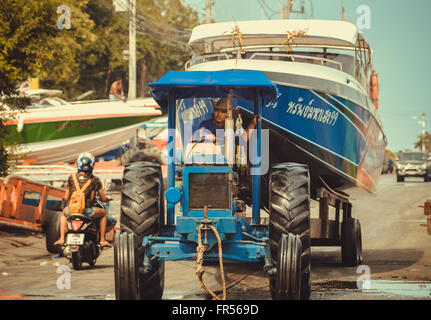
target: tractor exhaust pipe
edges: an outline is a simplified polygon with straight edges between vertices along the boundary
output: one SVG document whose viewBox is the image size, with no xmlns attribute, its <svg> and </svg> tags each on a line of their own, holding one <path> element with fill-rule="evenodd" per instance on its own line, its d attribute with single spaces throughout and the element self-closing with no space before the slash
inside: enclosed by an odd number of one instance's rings
<svg viewBox="0 0 431 320">
<path fill-rule="evenodd" d="M 235 156 L 235 144 L 234 127 L 233 110 L 232 105 L 233 89 L 230 89 L 227 98 L 227 117 L 225 121 L 225 148 L 224 152 L 229 165 L 231 166 L 234 164 Z"/>
</svg>

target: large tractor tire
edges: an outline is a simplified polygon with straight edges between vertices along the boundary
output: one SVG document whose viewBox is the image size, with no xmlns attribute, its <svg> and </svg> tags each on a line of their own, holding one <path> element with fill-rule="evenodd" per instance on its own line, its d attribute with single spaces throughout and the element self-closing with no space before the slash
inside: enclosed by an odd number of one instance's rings
<svg viewBox="0 0 431 320">
<path fill-rule="evenodd" d="M 303 300 L 309 300 L 311 293 L 311 249 L 310 226 L 310 182 L 308 166 L 294 163 L 282 163 L 273 166 L 270 173 L 269 194 L 269 232 L 271 256 L 274 264 L 279 266 L 278 255 L 280 242 L 283 235 L 291 234 L 298 235 L 301 241 L 301 293 L 300 298 Z M 277 296 L 273 279 L 270 283 L 270 287 L 273 297 Z"/>
<path fill-rule="evenodd" d="M 162 158 L 161 151 L 160 151 L 156 148 L 148 148 L 140 149 L 137 147 L 135 147 L 130 149 L 123 154 L 120 159 L 120 164 L 125 165 L 131 163 L 142 161 L 147 161 L 156 162 L 160 164 L 162 164 Z"/>
<path fill-rule="evenodd" d="M 363 260 L 362 255 L 362 241 L 361 228 L 359 220 L 354 218 L 350 218 L 342 222 L 342 244 L 341 248 L 342 256 L 342 264 L 345 266 L 357 266 L 361 264 Z"/>
<path fill-rule="evenodd" d="M 121 233 L 117 232 L 114 247 L 114 264 L 115 286 L 116 300 L 140 300 L 139 275 L 139 268 L 137 259 L 138 257 L 136 237 L 133 233 Z"/>
<path fill-rule="evenodd" d="M 123 165 L 130 164 L 143 161 L 148 162 L 153 162 L 157 163 L 161 165 L 164 164 L 162 154 L 157 148 L 153 147 L 141 148 L 137 147 L 133 147 L 127 151 L 121 157 L 119 162 Z M 164 179 L 164 185 L 168 184 L 167 183 L 167 179 Z"/>
<path fill-rule="evenodd" d="M 283 234 L 281 237 L 278 249 L 277 258 L 278 264 L 276 277 L 272 279 L 272 285 L 273 289 L 272 291 L 275 299 L 280 300 L 299 300 L 301 297 L 301 260 L 302 246 L 301 241 L 298 235 L 288 234 Z"/>
<path fill-rule="evenodd" d="M 46 225 L 44 228 L 45 234 L 46 248 L 48 252 L 56 254 L 62 254 L 62 246 L 60 245 L 54 245 L 54 242 L 58 240 L 60 236 L 60 221 L 62 213 L 61 212 L 57 212 L 51 215 L 50 215 L 49 219 L 46 223 Z"/>
<path fill-rule="evenodd" d="M 142 161 L 126 165 L 124 172 L 122 184 L 121 211 L 120 223 L 121 225 L 121 232 L 131 233 L 136 236 L 137 250 L 137 262 L 139 266 L 143 266 L 143 262 L 145 250 L 142 244 L 143 238 L 150 235 L 154 236 L 158 235 L 164 214 L 163 181 L 160 164 L 155 162 L 150 162 Z M 153 259 L 151 262 L 151 270 L 139 274 L 140 299 L 161 299 L 164 287 L 164 263 Z"/>
</svg>

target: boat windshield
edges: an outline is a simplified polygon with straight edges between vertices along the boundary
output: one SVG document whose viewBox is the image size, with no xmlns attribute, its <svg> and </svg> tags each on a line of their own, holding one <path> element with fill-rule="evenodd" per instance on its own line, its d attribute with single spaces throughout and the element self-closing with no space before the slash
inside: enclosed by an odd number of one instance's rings
<svg viewBox="0 0 431 320">
<path fill-rule="evenodd" d="M 400 161 L 424 161 L 427 159 L 425 153 L 416 152 L 414 153 L 402 153 L 400 157 Z"/>
<path fill-rule="evenodd" d="M 295 62 L 321 65 L 343 71 L 355 77 L 356 73 L 355 66 L 355 58 L 353 54 L 345 50 L 334 50 L 323 48 L 295 48 L 295 50 L 288 52 L 285 47 L 251 47 L 249 48 L 245 48 L 242 53 L 238 53 L 238 50 L 231 48 L 222 50 L 222 52 L 198 53 L 196 51 L 191 60 L 186 63 L 185 68 L 186 70 L 193 66 L 202 63 L 224 60 L 239 59 L 276 61 Z"/>
</svg>

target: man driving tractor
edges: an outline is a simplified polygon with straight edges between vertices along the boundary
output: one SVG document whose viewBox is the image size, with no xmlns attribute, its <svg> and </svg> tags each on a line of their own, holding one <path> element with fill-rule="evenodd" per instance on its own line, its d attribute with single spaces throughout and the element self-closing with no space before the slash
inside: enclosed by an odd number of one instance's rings
<svg viewBox="0 0 431 320">
<path fill-rule="evenodd" d="M 207 120 L 202 121 L 199 127 L 199 138 L 205 138 L 205 140 L 222 146 L 224 145 L 224 134 L 217 136 L 217 130 L 220 129 L 225 130 L 225 121 L 227 117 L 228 102 L 228 98 L 223 98 L 214 103 L 213 102 L 214 112 L 212 118 Z M 261 121 L 256 114 L 247 128 L 246 133 L 243 137 L 244 141 L 247 142 L 250 136 L 250 130 L 255 128 L 257 124 L 257 121 Z"/>
</svg>

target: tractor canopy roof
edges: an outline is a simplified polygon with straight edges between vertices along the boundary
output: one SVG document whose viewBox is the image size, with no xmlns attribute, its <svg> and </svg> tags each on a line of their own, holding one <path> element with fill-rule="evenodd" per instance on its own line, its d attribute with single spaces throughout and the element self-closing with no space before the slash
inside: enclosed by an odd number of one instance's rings
<svg viewBox="0 0 431 320">
<path fill-rule="evenodd" d="M 233 97 L 255 100 L 258 90 L 264 104 L 276 98 L 278 94 L 278 88 L 261 71 L 245 70 L 226 70 L 224 71 L 170 71 L 157 81 L 149 84 L 152 96 L 163 110 L 167 111 L 168 107 L 169 95 L 174 95 L 175 99 L 202 98 L 219 98 L 226 97 L 229 92 L 229 89 L 233 89 Z"/>
</svg>

